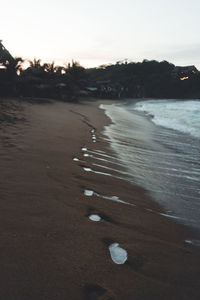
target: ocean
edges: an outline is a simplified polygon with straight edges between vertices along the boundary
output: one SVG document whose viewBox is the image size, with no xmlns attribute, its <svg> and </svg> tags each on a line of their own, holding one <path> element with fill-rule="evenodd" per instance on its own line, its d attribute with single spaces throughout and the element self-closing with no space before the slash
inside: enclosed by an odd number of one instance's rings
<svg viewBox="0 0 200 300">
<path fill-rule="evenodd" d="M 120 162 L 124 165 L 130 175 L 130 181 L 135 184 L 140 185 L 148 191 L 153 199 L 159 203 L 165 210 L 167 216 L 174 218 L 179 222 L 192 227 L 200 229 L 200 100 L 175 100 L 150 100 L 140 101 L 130 100 L 119 104 L 101 105 L 101 107 L 112 121 L 110 125 L 105 127 L 104 133 L 107 137 Z"/>
</svg>

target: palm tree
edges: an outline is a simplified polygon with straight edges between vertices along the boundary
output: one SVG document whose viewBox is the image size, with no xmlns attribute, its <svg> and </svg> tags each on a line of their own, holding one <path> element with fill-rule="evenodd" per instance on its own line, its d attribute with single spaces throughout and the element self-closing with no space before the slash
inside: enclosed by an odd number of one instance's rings
<svg viewBox="0 0 200 300">
<path fill-rule="evenodd" d="M 72 64 L 68 63 L 66 69 L 65 69 L 67 77 L 69 77 L 73 83 L 79 86 L 80 85 L 82 85 L 82 82 L 87 78 L 85 68 L 81 66 L 78 62 L 72 60 Z"/>
<path fill-rule="evenodd" d="M 7 70 L 8 77 L 8 81 L 11 86 L 11 90 L 15 95 L 17 90 L 17 85 L 18 79 L 17 75 L 20 75 L 22 69 L 22 65 L 24 61 L 21 57 L 17 57 L 13 59 L 8 61 L 4 64 Z"/>
<path fill-rule="evenodd" d="M 41 69 L 42 68 L 41 64 L 41 60 L 39 59 L 34 58 L 33 61 L 29 60 L 30 67 L 32 68 Z"/>
</svg>

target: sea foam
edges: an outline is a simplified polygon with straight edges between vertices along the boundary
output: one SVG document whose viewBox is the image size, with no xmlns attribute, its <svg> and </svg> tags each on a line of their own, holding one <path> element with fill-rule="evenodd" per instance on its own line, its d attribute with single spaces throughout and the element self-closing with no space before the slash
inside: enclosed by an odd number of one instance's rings
<svg viewBox="0 0 200 300">
<path fill-rule="evenodd" d="M 185 101 L 177 100 L 178 101 L 170 100 L 150 100 L 148 101 L 142 101 L 135 104 L 134 109 L 138 111 L 144 112 L 152 117 L 152 121 L 157 125 L 172 129 L 186 133 L 198 138 L 200 138 L 200 101 L 196 100 Z"/>
<path fill-rule="evenodd" d="M 117 264 L 123 264 L 127 261 L 128 257 L 127 251 L 124 249 L 120 247 L 118 243 L 114 243 L 109 246 L 109 248 L 110 254 L 113 261 L 114 262 Z"/>
</svg>

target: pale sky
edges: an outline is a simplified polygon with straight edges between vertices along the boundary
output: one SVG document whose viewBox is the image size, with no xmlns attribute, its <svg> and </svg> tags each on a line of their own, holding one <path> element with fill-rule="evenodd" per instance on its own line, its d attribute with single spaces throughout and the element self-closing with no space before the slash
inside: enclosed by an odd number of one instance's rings
<svg viewBox="0 0 200 300">
<path fill-rule="evenodd" d="M 25 59 L 41 58 L 45 62 L 55 61 L 58 65 L 69 62 L 73 59 L 78 61 L 85 67 L 91 67 L 126 59 L 137 62 L 146 59 L 166 60 L 177 65 L 195 65 L 200 70 L 200 0 L 85 0 L 6 0 L 1 6 L 0 29 L 0 39 L 13 56 L 21 56 Z"/>
</svg>

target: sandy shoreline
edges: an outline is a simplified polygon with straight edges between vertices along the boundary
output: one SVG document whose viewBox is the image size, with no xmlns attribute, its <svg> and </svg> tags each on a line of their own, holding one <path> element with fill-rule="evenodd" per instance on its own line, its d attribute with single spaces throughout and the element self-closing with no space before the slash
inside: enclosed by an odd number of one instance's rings
<svg viewBox="0 0 200 300">
<path fill-rule="evenodd" d="M 98 107 L 101 101 L 76 104 L 58 102 L 35 104 L 13 99 L 8 106 L 4 99 L 0 115 L 0 163 L 1 167 L 0 184 L 0 236 L 1 240 L 0 247 L 1 266 L 0 271 L 0 298 L 5 299 L 155 299 L 200 299 L 200 282 L 199 273 L 200 249 L 183 242 L 190 237 L 196 238 L 196 233 L 181 225 L 177 224 L 172 220 L 146 210 L 144 208 L 161 211 L 160 207 L 150 199 L 144 190 L 125 181 L 109 176 L 84 171 L 83 167 L 89 167 L 101 172 L 105 172 L 102 168 L 94 167 L 92 158 L 83 157 L 82 147 L 112 153 L 109 144 L 102 137 L 102 131 L 105 124 L 109 124 L 109 120 Z M 128 251 L 128 261 L 123 265 L 116 265 L 111 259 L 108 247 L 114 241 Z M 131 206 L 107 200 L 95 195 L 89 197 L 84 195 L 84 189 L 94 190 L 98 195 L 115 196 L 137 206 Z M 93 213 L 102 216 L 106 221 L 96 222 L 89 220 L 88 215 Z M 95 128 L 97 142 L 93 143 L 91 136 L 91 128 Z M 75 156 L 82 161 L 72 161 Z"/>
</svg>

